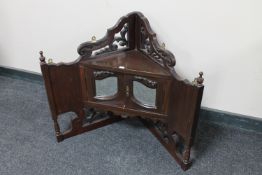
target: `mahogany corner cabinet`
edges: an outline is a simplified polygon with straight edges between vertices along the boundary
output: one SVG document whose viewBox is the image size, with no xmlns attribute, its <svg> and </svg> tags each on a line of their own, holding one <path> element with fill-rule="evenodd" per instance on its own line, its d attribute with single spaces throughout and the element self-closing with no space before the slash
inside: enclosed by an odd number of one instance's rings
<svg viewBox="0 0 262 175">
<path fill-rule="evenodd" d="M 98 40 L 93 36 L 91 41 L 81 43 L 77 50 L 80 56 L 76 61 L 69 63 L 55 63 L 51 60 L 46 61 L 42 51 L 40 51 L 40 63 L 53 120 L 57 139 L 58 142 L 70 137 L 119 121 L 128 117 L 133 117 L 141 120 L 144 124 L 162 144 L 174 158 L 183 170 L 187 170 L 191 165 L 190 156 L 190 150 L 195 136 L 203 90 L 203 74 L 201 71 L 198 77 L 191 82 L 187 80 L 182 80 L 177 74 L 174 69 L 176 62 L 174 55 L 169 51 L 165 49 L 164 44 L 160 45 L 157 40 L 156 35 L 152 30 L 147 19 L 139 12 L 132 12 L 120 18 L 118 22 L 111 28 L 108 29 L 105 36 Z M 71 120 L 71 129 L 61 133 L 58 119 L 61 115 L 68 112 L 73 112 L 77 115 Z"/>
</svg>

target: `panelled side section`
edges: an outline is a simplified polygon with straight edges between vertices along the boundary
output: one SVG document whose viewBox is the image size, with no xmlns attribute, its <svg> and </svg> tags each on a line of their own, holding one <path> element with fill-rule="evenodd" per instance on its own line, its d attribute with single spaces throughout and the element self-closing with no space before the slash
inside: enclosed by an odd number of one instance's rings
<svg viewBox="0 0 262 175">
<path fill-rule="evenodd" d="M 42 73 L 44 77 L 46 89 L 50 106 L 52 111 L 52 114 L 56 116 L 57 115 L 67 112 L 72 111 L 78 114 L 81 109 L 83 105 L 82 104 L 81 97 L 82 99 L 80 81 L 79 68 L 78 64 L 66 65 L 62 65 L 42 64 L 41 67 Z"/>
<path fill-rule="evenodd" d="M 41 63 L 41 69 L 45 84 L 48 99 L 54 123 L 54 127 L 56 132 L 57 141 L 60 142 L 69 135 L 73 133 L 77 133 L 81 131 L 83 122 L 84 114 L 82 99 L 80 79 L 80 73 L 78 63 L 74 63 L 69 65 L 65 64 L 48 64 L 43 60 Z M 61 133 L 60 128 L 58 121 L 58 115 L 66 112 L 75 112 L 77 116 L 72 120 L 72 126 L 71 131 L 66 132 L 70 134 Z"/>
<path fill-rule="evenodd" d="M 172 87 L 169 106 L 169 121 L 168 125 L 169 125 L 168 129 L 170 133 L 176 133 L 183 138 L 184 141 L 187 146 L 191 146 L 194 139 L 195 134 L 199 116 L 200 105 L 201 103 L 204 86 L 199 86 L 188 83 L 184 81 L 179 81 L 175 79 L 174 80 L 172 84 Z"/>
</svg>

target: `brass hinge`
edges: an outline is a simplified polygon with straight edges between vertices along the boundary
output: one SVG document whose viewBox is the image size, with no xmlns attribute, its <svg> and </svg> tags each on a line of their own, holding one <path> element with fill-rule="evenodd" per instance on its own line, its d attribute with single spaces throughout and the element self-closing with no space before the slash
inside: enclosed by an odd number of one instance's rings
<svg viewBox="0 0 262 175">
<path fill-rule="evenodd" d="M 128 98 L 129 94 L 129 86 L 127 84 L 126 89 L 126 95 Z"/>
</svg>

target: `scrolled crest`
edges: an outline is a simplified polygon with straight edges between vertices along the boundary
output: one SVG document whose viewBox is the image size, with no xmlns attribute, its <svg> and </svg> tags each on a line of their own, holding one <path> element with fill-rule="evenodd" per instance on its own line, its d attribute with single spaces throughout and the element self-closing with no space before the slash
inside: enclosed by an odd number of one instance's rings
<svg viewBox="0 0 262 175">
<path fill-rule="evenodd" d="M 132 36 L 136 39 L 135 44 L 132 48 L 136 48 L 141 51 L 149 57 L 154 61 L 164 67 L 173 67 L 176 63 L 175 57 L 171 52 L 160 46 L 157 40 L 156 35 L 151 28 L 149 23 L 146 17 L 142 13 L 138 12 L 132 12 L 120 18 L 116 25 L 107 30 L 106 36 L 101 39 L 94 42 L 93 41 L 82 43 L 78 48 L 78 53 L 82 56 L 89 57 L 92 55 L 98 55 L 103 54 L 109 52 L 116 51 L 120 49 L 130 49 L 129 37 Z M 131 36 L 130 32 L 134 32 Z"/>
<path fill-rule="evenodd" d="M 176 62 L 174 55 L 171 52 L 160 46 L 157 40 L 156 35 L 152 30 L 147 19 L 146 18 L 142 18 L 140 30 L 140 47 L 139 49 L 149 56 L 151 58 L 156 62 L 162 66 L 167 67 L 165 66 L 171 67 L 175 66 Z"/>
<path fill-rule="evenodd" d="M 106 35 L 101 39 L 94 42 L 90 41 L 83 43 L 79 46 L 77 50 L 80 56 L 91 56 L 92 54 L 97 55 L 102 54 L 108 52 L 115 51 L 121 48 L 128 47 L 129 45 L 128 37 L 129 25 L 130 18 L 134 15 L 132 14 L 127 14 L 129 15 L 121 17 L 119 20 L 113 27 L 108 29 Z"/>
</svg>

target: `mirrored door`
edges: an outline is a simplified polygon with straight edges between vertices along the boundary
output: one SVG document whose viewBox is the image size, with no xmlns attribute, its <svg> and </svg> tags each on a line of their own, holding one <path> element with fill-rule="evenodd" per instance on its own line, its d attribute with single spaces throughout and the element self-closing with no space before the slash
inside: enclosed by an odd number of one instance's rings
<svg viewBox="0 0 262 175">
<path fill-rule="evenodd" d="M 113 72 L 107 71 L 102 71 L 98 70 L 93 72 L 94 78 L 94 87 L 95 85 L 94 92 L 94 98 L 103 100 L 103 99 L 105 100 L 114 98 L 117 95 L 118 91 L 118 79 Z"/>
<path fill-rule="evenodd" d="M 135 102 L 139 105 L 147 108 L 151 108 L 156 109 L 157 104 L 156 100 L 157 92 L 157 82 L 144 77 L 136 76 L 134 76 L 133 81 L 133 97 Z"/>
</svg>

